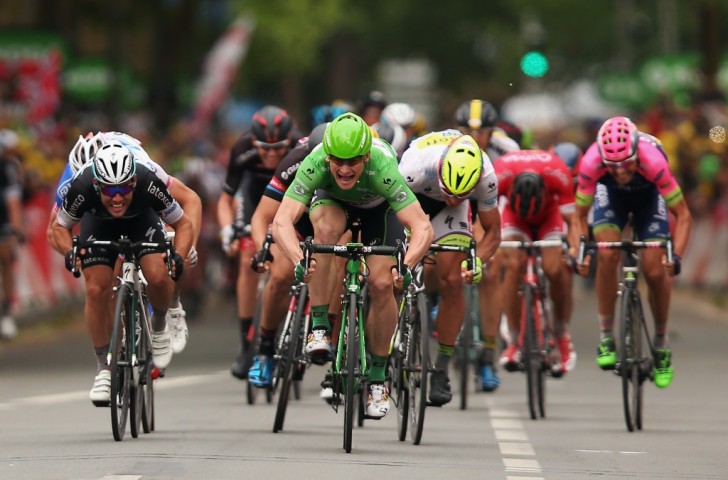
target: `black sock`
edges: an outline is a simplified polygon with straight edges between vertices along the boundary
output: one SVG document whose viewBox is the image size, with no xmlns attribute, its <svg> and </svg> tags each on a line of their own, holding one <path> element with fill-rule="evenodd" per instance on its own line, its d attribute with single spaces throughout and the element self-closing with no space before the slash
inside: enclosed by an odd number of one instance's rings
<svg viewBox="0 0 728 480">
<path fill-rule="evenodd" d="M 267 329 L 261 327 L 260 337 L 259 354 L 262 355 L 273 356 L 275 352 L 275 347 L 276 329 L 271 330 Z"/>
<path fill-rule="evenodd" d="M 244 349 L 248 348 L 252 340 L 251 329 L 252 321 L 252 317 L 241 317 L 239 320 L 240 331 L 241 343 Z M 248 339 L 250 335 L 250 340 Z"/>
</svg>

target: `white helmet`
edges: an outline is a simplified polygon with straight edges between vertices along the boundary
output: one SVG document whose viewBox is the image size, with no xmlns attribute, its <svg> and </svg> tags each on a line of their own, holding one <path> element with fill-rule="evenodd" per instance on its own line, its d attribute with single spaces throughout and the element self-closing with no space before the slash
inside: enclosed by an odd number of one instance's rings
<svg viewBox="0 0 728 480">
<path fill-rule="evenodd" d="M 69 154 L 69 163 L 74 174 L 84 166 L 88 162 L 92 160 L 96 153 L 106 142 L 102 132 L 92 136 L 90 132 L 84 137 L 80 136 L 77 142 L 71 150 Z"/>
<path fill-rule="evenodd" d="M 412 126 L 416 120 L 416 112 L 408 103 L 390 103 L 382 112 L 382 116 L 387 122 L 396 124 L 402 127 Z"/>
<path fill-rule="evenodd" d="M 128 148 L 117 142 L 113 142 L 105 145 L 99 150 L 93 160 L 93 169 L 95 177 L 100 183 L 111 185 L 117 185 L 125 183 L 134 177 L 136 170 L 136 163 L 133 155 Z"/>
</svg>

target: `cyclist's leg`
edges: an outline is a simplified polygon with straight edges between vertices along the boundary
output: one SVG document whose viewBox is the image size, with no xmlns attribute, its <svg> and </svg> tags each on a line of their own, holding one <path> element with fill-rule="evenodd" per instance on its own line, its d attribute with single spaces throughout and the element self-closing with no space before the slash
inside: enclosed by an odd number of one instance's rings
<svg viewBox="0 0 728 480">
<path fill-rule="evenodd" d="M 667 328 L 672 286 L 672 281 L 665 271 L 662 265 L 662 258 L 665 254 L 664 249 L 644 249 L 641 254 L 641 268 L 648 287 L 648 299 L 654 321 L 655 331 L 653 341 L 656 352 L 654 375 L 655 384 L 662 389 L 669 386 L 672 380 L 673 373 Z M 667 237 L 669 230 L 667 211 L 663 198 L 655 191 L 644 192 L 644 200 L 636 204 L 641 208 L 636 208 L 633 217 L 633 223 L 639 239 L 646 240 L 663 240 Z"/>
<path fill-rule="evenodd" d="M 598 318 L 600 326 L 600 344 L 598 348 L 597 364 L 602 368 L 608 370 L 612 369 L 616 361 L 616 351 L 613 332 L 615 305 L 617 294 L 619 278 L 618 271 L 621 255 L 620 250 L 612 250 L 604 249 L 597 252 L 598 259 L 595 276 L 595 288 L 598 306 Z M 598 184 L 595 197 L 593 212 L 594 216 L 593 231 L 595 241 L 617 241 L 621 240 L 629 209 L 629 203 L 624 201 L 625 191 L 616 194 L 602 184 Z"/>
<path fill-rule="evenodd" d="M 505 249 L 502 251 L 505 269 L 501 289 L 504 309 L 508 323 L 508 337 L 507 345 L 500 359 L 500 364 L 510 371 L 515 370 L 520 360 L 521 334 L 521 308 L 522 298 L 518 293 L 525 268 L 526 260 L 526 255 L 524 251 L 513 249 Z M 502 217 L 501 224 L 501 237 L 503 241 L 522 240 L 532 240 L 530 225 L 526 223 L 509 208 L 504 208 L 501 213 Z"/>
<path fill-rule="evenodd" d="M 94 349 L 97 362 L 97 368 L 92 388 L 90 392 L 90 399 L 95 403 L 102 405 L 108 404 L 110 398 L 111 378 L 109 367 L 106 363 L 113 323 L 113 312 L 112 291 L 114 276 L 114 266 L 118 256 L 117 252 L 102 248 L 94 248 L 94 255 L 82 257 L 81 263 L 85 286 L 85 294 L 84 315 L 87 329 Z M 109 232 L 109 228 L 93 217 L 85 216 L 81 221 L 80 244 L 88 242 L 91 237 L 100 240 L 112 239 L 115 232 Z"/>
<path fill-rule="evenodd" d="M 542 249 L 542 267 L 549 282 L 552 312 L 551 325 L 560 354 L 559 362 L 552 366 L 552 371 L 564 374 L 573 369 L 576 363 L 576 354 L 571 339 L 569 327 L 573 306 L 572 279 L 564 259 L 563 250 L 559 247 Z M 559 240 L 566 234 L 566 230 L 563 219 L 558 207 L 553 207 L 548 216 L 540 226 L 536 235 L 536 240 Z"/>
<path fill-rule="evenodd" d="M 440 300 L 435 321 L 438 335 L 438 353 L 435 363 L 435 370 L 430 377 L 429 401 L 434 405 L 443 405 L 451 401 L 452 396 L 449 377 L 449 363 L 455 351 L 455 344 L 465 318 L 465 302 L 463 282 L 461 275 L 461 262 L 466 259 L 466 253 L 438 252 L 436 262 L 437 283 L 440 296 Z M 430 215 L 434 231 L 434 243 L 468 246 L 472 235 L 469 229 L 469 203 L 463 202 L 459 204 L 447 206 L 434 216 Z"/>
<path fill-rule="evenodd" d="M 258 355 L 250 368 L 248 377 L 253 384 L 260 387 L 270 385 L 272 381 L 274 362 L 276 332 L 281 321 L 286 315 L 288 304 L 287 299 L 293 279 L 293 270 L 276 245 L 272 244 L 270 250 L 275 259 L 270 265 L 269 276 L 263 292 L 260 325 L 260 342 L 258 346 Z"/>
<path fill-rule="evenodd" d="M 15 297 L 15 271 L 14 267 L 16 262 L 17 239 L 10 232 L 10 225 L 6 224 L 0 230 L 0 273 L 2 280 L 2 286 L 3 294 L 0 300 L 0 338 L 13 338 L 17 333 L 17 327 L 14 319 L 11 314 L 11 303 Z"/>
<path fill-rule="evenodd" d="M 334 267 L 334 256 L 330 254 L 318 254 L 314 257 L 316 261 L 315 272 L 309 283 L 309 292 L 311 303 L 312 330 L 307 341 L 306 351 L 312 355 L 311 359 L 314 363 L 323 364 L 328 360 L 331 349 L 331 326 L 328 319 L 328 313 L 331 292 L 334 288 L 334 280 L 331 272 Z M 314 229 L 314 237 L 317 243 L 326 244 L 334 244 L 340 239 L 346 229 L 347 221 L 347 216 L 345 211 L 339 203 L 333 200 L 324 192 L 318 192 L 312 201 L 309 216 Z"/>
</svg>

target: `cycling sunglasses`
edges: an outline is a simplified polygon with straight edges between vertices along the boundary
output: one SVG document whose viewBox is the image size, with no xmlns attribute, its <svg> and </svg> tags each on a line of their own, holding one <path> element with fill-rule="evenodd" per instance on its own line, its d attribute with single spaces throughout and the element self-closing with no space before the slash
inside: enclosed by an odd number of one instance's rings
<svg viewBox="0 0 728 480">
<path fill-rule="evenodd" d="M 136 186 L 135 182 L 119 185 L 107 185 L 97 184 L 96 187 L 97 191 L 106 196 L 112 198 L 118 194 L 122 196 L 126 196 L 134 190 Z"/>
<path fill-rule="evenodd" d="M 608 168 L 626 168 L 629 164 L 637 161 L 637 154 L 635 153 L 634 155 L 624 160 L 617 162 L 609 161 L 602 158 L 602 163 Z"/>
<path fill-rule="evenodd" d="M 346 166 L 353 167 L 360 164 L 364 160 L 364 156 L 359 156 L 348 159 L 342 159 L 329 155 L 328 158 L 330 162 L 334 163 L 337 167 Z"/>
<path fill-rule="evenodd" d="M 289 140 L 287 139 L 278 142 L 272 143 L 262 142 L 257 140 L 253 141 L 253 146 L 260 149 L 267 150 L 277 150 L 289 147 Z"/>
</svg>

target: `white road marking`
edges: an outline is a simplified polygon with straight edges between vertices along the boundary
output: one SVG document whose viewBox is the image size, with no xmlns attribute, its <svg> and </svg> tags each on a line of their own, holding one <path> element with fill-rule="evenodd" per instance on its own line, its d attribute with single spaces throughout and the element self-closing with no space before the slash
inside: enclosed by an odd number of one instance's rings
<svg viewBox="0 0 728 480">
<path fill-rule="evenodd" d="M 542 474 L 542 467 L 536 458 L 534 449 L 528 438 L 520 418 L 519 412 L 511 409 L 493 408 L 492 401 L 488 401 L 490 420 L 501 454 L 508 480 L 545 480 L 540 476 L 528 476 L 528 477 L 508 475 L 510 473 L 525 473 Z"/>
<path fill-rule="evenodd" d="M 68 403 L 88 399 L 88 390 L 58 393 L 12 399 L 0 404 L 0 411 L 5 411 L 26 406 L 33 406 L 56 405 L 62 403 Z M 164 390 L 213 382 L 229 376 L 229 372 L 224 371 L 209 374 L 184 376 L 180 377 L 167 377 L 156 380 L 154 386 L 156 390 Z M 116 480 L 119 478 L 127 480 L 125 477 L 108 477 Z M 129 477 L 129 480 L 133 480 L 139 477 Z"/>
</svg>

